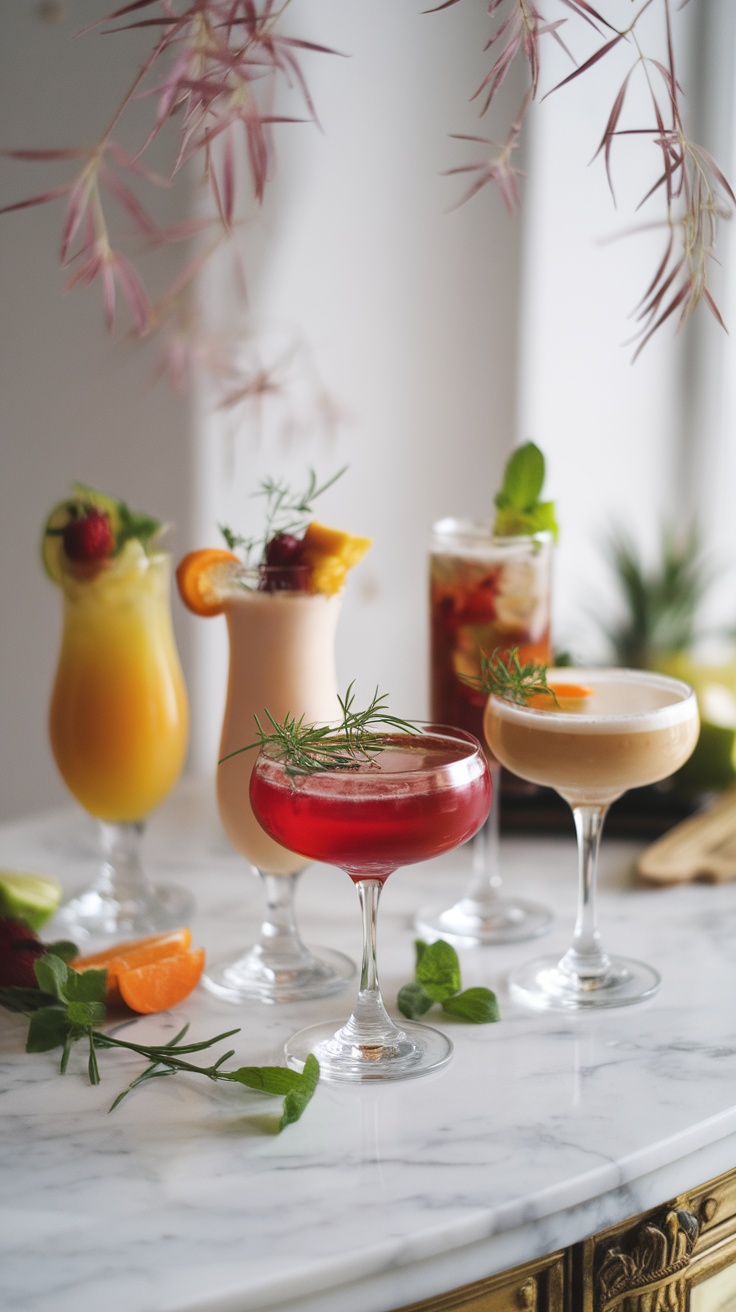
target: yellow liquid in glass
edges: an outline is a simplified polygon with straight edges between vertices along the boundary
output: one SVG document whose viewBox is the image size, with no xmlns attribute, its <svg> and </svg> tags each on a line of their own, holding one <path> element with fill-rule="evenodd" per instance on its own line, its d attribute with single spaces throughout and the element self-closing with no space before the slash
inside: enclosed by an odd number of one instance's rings
<svg viewBox="0 0 736 1312">
<path fill-rule="evenodd" d="M 61 651 L 50 708 L 50 737 L 54 757 L 64 781 L 81 805 L 96 818 L 113 823 L 136 821 L 145 817 L 169 792 L 183 768 L 188 739 L 188 702 L 171 623 L 168 555 L 160 553 L 147 558 L 137 541 L 128 543 L 119 557 L 88 580 L 67 574 L 64 579 L 64 625 Z"/>
</svg>

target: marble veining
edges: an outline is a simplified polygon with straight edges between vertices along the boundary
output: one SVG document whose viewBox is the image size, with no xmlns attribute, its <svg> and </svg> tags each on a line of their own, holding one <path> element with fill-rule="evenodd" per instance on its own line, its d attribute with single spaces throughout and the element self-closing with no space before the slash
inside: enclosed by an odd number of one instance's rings
<svg viewBox="0 0 736 1312">
<path fill-rule="evenodd" d="M 505 881 L 556 908 L 554 926 L 544 941 L 461 952 L 463 983 L 493 986 L 500 996 L 502 1022 L 474 1028 L 431 1013 L 426 1019 L 451 1033 L 456 1051 L 448 1068 L 420 1080 L 366 1089 L 322 1085 L 301 1121 L 280 1135 L 272 1133 L 278 1104 L 247 1092 L 182 1076 L 146 1084 L 108 1115 L 113 1098 L 141 1068 L 132 1054 L 101 1053 L 102 1085 L 89 1087 L 81 1045 L 62 1080 L 55 1054 L 28 1056 L 23 1051 L 25 1022 L 0 1012 L 0 1309 L 9 1312 L 266 1312 L 384 1312 L 567 1244 L 736 1164 L 736 886 L 641 890 L 630 879 L 636 846 L 603 840 L 600 907 L 604 944 L 652 962 L 664 976 L 661 992 L 650 1002 L 592 1017 L 526 1013 L 507 998 L 505 973 L 540 948 L 563 951 L 569 942 L 575 910 L 575 850 L 570 838 L 504 840 L 502 854 Z M 193 935 L 212 958 L 249 943 L 261 911 L 261 888 L 221 834 L 209 785 L 188 781 L 151 821 L 144 851 L 153 878 L 180 880 L 198 899 Z M 132 1031 L 144 1041 L 171 1035 L 187 1020 L 194 1038 L 241 1026 L 232 1042 L 242 1063 L 280 1062 L 284 1038 L 313 1019 L 343 1019 L 352 1004 L 352 984 L 336 999 L 278 1007 L 231 1007 L 199 989 L 172 1015 L 140 1019 Z M 412 913 L 427 901 L 455 895 L 467 880 L 469 853 L 462 850 L 451 859 L 396 873 L 384 889 L 379 924 L 381 983 L 389 1008 L 414 969 Z M 0 827 L 0 863 L 59 874 L 71 895 L 90 879 L 96 859 L 93 829 L 78 809 L 70 808 Z M 297 906 L 304 939 L 360 955 L 358 899 L 344 874 L 315 866 L 303 878 Z"/>
</svg>

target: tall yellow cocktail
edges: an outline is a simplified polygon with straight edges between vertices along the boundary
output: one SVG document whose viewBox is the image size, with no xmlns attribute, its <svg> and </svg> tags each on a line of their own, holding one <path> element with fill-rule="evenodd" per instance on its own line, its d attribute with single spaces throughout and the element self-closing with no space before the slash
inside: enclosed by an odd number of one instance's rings
<svg viewBox="0 0 736 1312">
<path fill-rule="evenodd" d="M 139 542 L 131 540 L 118 558 L 89 580 L 68 572 L 63 575 L 64 621 L 62 644 L 50 709 L 50 739 L 55 760 L 66 785 L 85 809 L 100 820 L 114 823 L 136 821 L 150 813 L 166 796 L 182 771 L 188 740 L 188 708 L 184 679 L 175 645 L 170 612 L 170 557 L 162 552 L 147 556 Z"/>
<path fill-rule="evenodd" d="M 51 577 L 62 588 L 64 609 L 61 649 L 50 706 L 50 739 L 55 761 L 67 786 L 84 808 L 100 822 L 106 861 L 93 887 L 67 904 L 59 914 L 64 930 L 74 937 L 118 937 L 155 931 L 183 923 L 191 912 L 192 900 L 176 888 L 151 888 L 140 866 L 139 843 L 145 817 L 165 798 L 180 775 L 186 756 L 189 722 L 187 694 L 172 627 L 170 601 L 170 556 L 155 545 L 156 521 L 131 514 L 123 504 L 81 488 L 79 495 L 52 511 L 44 533 L 44 562 Z"/>
</svg>

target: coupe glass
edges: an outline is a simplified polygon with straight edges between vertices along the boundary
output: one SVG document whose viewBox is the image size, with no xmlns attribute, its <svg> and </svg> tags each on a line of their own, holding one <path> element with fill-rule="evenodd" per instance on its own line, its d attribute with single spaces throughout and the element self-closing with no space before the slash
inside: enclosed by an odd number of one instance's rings
<svg viewBox="0 0 736 1312">
<path fill-rule="evenodd" d="M 617 669 L 562 669 L 549 672 L 559 698 L 558 708 L 542 709 L 490 697 L 485 716 L 485 731 L 496 758 L 521 777 L 556 790 L 572 808 L 578 841 L 579 886 L 577 918 L 571 947 L 560 960 L 553 956 L 538 958 L 510 974 L 511 995 L 531 1007 L 575 1010 L 631 1004 L 653 994 L 661 982 L 656 970 L 643 962 L 608 955 L 602 948 L 596 912 L 596 871 L 601 830 L 609 805 L 630 788 L 654 784 L 678 770 L 690 756 L 698 739 L 699 721 L 696 697 L 689 685 L 656 673 Z M 588 696 L 565 698 L 560 690 L 567 685 L 584 685 L 592 690 Z"/>
<path fill-rule="evenodd" d="M 503 537 L 494 536 L 489 525 L 449 517 L 434 524 L 430 555 L 430 690 L 432 719 L 466 729 L 483 741 L 483 716 L 487 696 L 463 680 L 480 675 L 481 655 L 518 647 L 520 660 L 550 663 L 550 611 L 552 540 L 549 533 Z M 500 766 L 490 755 L 489 764 L 493 778 L 493 802 L 488 820 L 474 841 L 471 880 L 462 898 L 448 907 L 430 906 L 421 909 L 415 919 L 416 928 L 427 936 L 461 944 L 490 944 L 517 941 L 538 936 L 548 929 L 553 913 L 540 904 L 501 893 L 502 882 L 499 867 Z"/>
<path fill-rule="evenodd" d="M 490 775 L 482 748 L 473 737 L 450 728 L 425 726 L 415 734 L 382 734 L 383 749 L 371 763 L 351 770 L 325 770 L 305 775 L 292 775 L 270 746 L 260 752 L 251 781 L 251 801 L 257 818 L 271 837 L 308 857 L 343 868 L 357 887 L 362 911 L 363 953 L 360 985 L 356 1005 L 348 1021 L 315 1025 L 299 1032 L 284 1046 L 288 1063 L 300 1069 L 311 1051 L 317 1057 L 324 1079 L 347 1082 L 396 1079 L 421 1075 L 447 1063 L 453 1047 L 445 1035 L 427 1025 L 411 1023 L 393 1024 L 381 999 L 376 960 L 376 925 L 379 896 L 386 879 L 398 867 L 428 859 L 455 848 L 475 834 L 488 815 L 491 790 Z"/>
<path fill-rule="evenodd" d="M 129 541 L 118 557 L 93 567 L 66 567 L 62 577 L 64 616 L 62 643 L 50 708 L 50 739 L 55 761 L 68 788 L 85 809 L 100 822 L 103 863 L 94 885 L 59 909 L 54 926 L 79 942 L 93 937 L 111 940 L 161 931 L 188 923 L 194 899 L 176 886 L 153 886 L 142 871 L 140 848 L 145 819 L 170 791 L 182 771 L 188 740 L 188 702 L 171 624 L 169 554 L 158 552 L 148 556 L 138 541 Z"/>
<path fill-rule="evenodd" d="M 323 947 L 312 952 L 302 941 L 297 928 L 294 905 L 295 887 L 306 861 L 267 836 L 254 817 L 249 800 L 249 783 L 257 752 L 238 750 L 256 738 L 255 716 L 267 726 L 267 712 L 279 720 L 290 714 L 316 720 L 332 720 L 339 712 L 333 643 L 343 595 L 308 592 L 308 570 L 302 566 L 266 566 L 229 571 L 225 604 L 230 650 L 229 674 L 217 776 L 217 797 L 220 816 L 228 838 L 260 877 L 266 893 L 266 914 L 257 943 L 235 957 L 207 967 L 202 983 L 214 994 L 234 1003 L 253 998 L 268 1002 L 284 1002 L 328 995 L 341 989 L 355 972 L 355 964 L 342 954 Z"/>
</svg>

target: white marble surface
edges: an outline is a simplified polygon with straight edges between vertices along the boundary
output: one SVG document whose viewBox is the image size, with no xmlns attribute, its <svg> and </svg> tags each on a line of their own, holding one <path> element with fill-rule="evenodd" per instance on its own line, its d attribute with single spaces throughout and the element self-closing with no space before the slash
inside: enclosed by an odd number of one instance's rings
<svg viewBox="0 0 736 1312">
<path fill-rule="evenodd" d="M 0 1011 L 0 1309 L 10 1312 L 192 1312 L 385 1312 L 562 1246 L 736 1165 L 736 885 L 647 891 L 631 886 L 635 845 L 603 841 L 601 914 L 605 945 L 651 961 L 664 975 L 661 993 L 648 1003 L 594 1016 L 536 1015 L 512 1006 L 504 989 L 505 971 L 542 947 L 563 950 L 570 940 L 575 902 L 575 856 L 571 838 L 503 841 L 502 856 L 507 884 L 556 906 L 552 933 L 535 943 L 462 952 L 463 985 L 485 984 L 498 990 L 503 1020 L 477 1028 L 438 1018 L 455 1042 L 454 1058 L 445 1070 L 418 1080 L 366 1089 L 321 1085 L 301 1121 L 278 1136 L 271 1132 L 277 1105 L 240 1089 L 181 1076 L 145 1085 L 107 1115 L 113 1097 L 140 1068 L 126 1054 L 102 1052 L 102 1085 L 89 1087 L 80 1046 L 64 1079 L 57 1074 L 58 1054 L 25 1055 L 24 1021 Z M 199 900 L 193 936 L 214 957 L 247 944 L 261 909 L 260 889 L 221 835 L 209 789 L 189 783 L 181 787 L 152 821 L 145 846 L 149 873 L 189 886 Z M 186 1019 L 195 1038 L 240 1024 L 236 1055 L 243 1064 L 279 1062 L 284 1037 L 310 1020 L 347 1015 L 353 986 L 343 995 L 317 1003 L 233 1008 L 198 989 L 174 1014 L 136 1021 L 141 1036 L 171 1035 Z M 381 983 L 389 1008 L 415 965 L 410 916 L 422 904 L 465 887 L 468 851 L 448 860 L 399 872 L 387 883 L 378 931 Z M 94 832 L 78 809 L 70 809 L 0 827 L 0 864 L 58 873 L 70 894 L 88 882 L 94 866 Z M 298 908 L 305 939 L 359 955 L 358 899 L 345 875 L 315 866 L 302 879 Z"/>
</svg>

